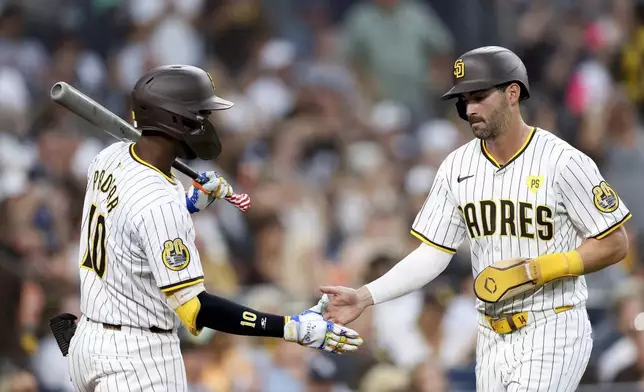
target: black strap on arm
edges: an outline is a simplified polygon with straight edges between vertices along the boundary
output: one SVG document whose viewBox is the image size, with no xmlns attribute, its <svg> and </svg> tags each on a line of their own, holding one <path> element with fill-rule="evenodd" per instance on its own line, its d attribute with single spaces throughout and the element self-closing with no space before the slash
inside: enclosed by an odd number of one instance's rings
<svg viewBox="0 0 644 392">
<path fill-rule="evenodd" d="M 250 308 L 243 306 L 228 300 L 208 293 L 203 291 L 197 297 L 202 305 L 197 317 L 197 328 L 207 327 L 219 331 L 237 335 L 276 337 L 283 337 L 284 333 L 285 317 L 277 315 L 259 312 Z"/>
</svg>

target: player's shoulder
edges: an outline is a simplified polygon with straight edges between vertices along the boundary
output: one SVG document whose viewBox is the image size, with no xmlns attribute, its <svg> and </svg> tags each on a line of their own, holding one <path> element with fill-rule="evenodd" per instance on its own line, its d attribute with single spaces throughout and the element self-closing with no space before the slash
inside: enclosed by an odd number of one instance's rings
<svg viewBox="0 0 644 392">
<path fill-rule="evenodd" d="M 537 128 L 537 132 L 535 132 L 535 141 L 542 155 L 548 158 L 547 161 L 558 167 L 562 167 L 568 164 L 571 159 L 576 159 L 586 161 L 592 159 L 585 153 L 553 133 L 545 129 Z"/>
<path fill-rule="evenodd" d="M 113 161 L 113 158 L 119 155 L 123 154 L 123 152 L 127 151 L 127 143 L 119 141 L 111 144 L 104 148 L 95 155 L 88 166 L 87 173 L 88 179 L 93 175 L 95 171 L 107 170 Z"/>
<path fill-rule="evenodd" d="M 173 194 L 177 193 L 177 188 L 182 189 L 182 185 L 176 177 L 169 177 L 154 166 L 140 158 L 135 152 L 133 147 L 135 143 L 127 143 L 119 150 L 122 155 L 119 159 L 121 169 L 119 174 L 119 178 L 122 184 L 132 192 L 144 194 L 147 193 L 154 193 Z"/>
<path fill-rule="evenodd" d="M 145 195 L 143 200 L 135 205 L 138 207 L 131 209 L 129 219 L 135 228 L 143 224 L 159 224 L 162 222 L 170 222 L 174 225 L 180 225 L 185 224 L 190 220 L 184 218 L 189 214 L 185 205 L 179 200 L 167 194 L 160 194 L 156 195 Z"/>
<path fill-rule="evenodd" d="M 555 133 L 543 128 L 534 127 L 533 142 L 538 145 L 541 145 L 548 148 L 564 149 L 572 149 L 575 148 L 566 141 L 555 134 Z"/>
<path fill-rule="evenodd" d="M 474 138 L 457 148 L 446 156 L 441 165 L 441 168 L 444 170 L 454 165 L 460 165 L 464 162 L 469 162 L 470 160 L 478 158 L 480 154 L 480 146 L 481 140 Z"/>
<path fill-rule="evenodd" d="M 179 196 L 184 194 L 176 189 L 178 182 L 177 178 L 169 179 L 151 166 L 132 155 L 131 148 L 133 143 L 129 143 L 123 143 L 115 147 L 111 154 L 106 150 L 106 154 L 114 157 L 110 159 L 116 163 L 115 169 L 113 173 L 116 177 L 119 188 L 119 198 L 132 214 L 136 214 L 147 209 L 163 204 L 179 203 L 185 200 L 179 200 Z"/>
<path fill-rule="evenodd" d="M 96 155 L 92 161 L 92 164 L 95 165 L 98 163 L 110 161 L 117 155 L 124 154 L 127 150 L 129 143 L 120 141 L 115 142 L 109 145 L 103 149 Z"/>
<path fill-rule="evenodd" d="M 126 176 L 120 181 L 122 184 L 122 199 L 125 203 L 134 207 L 132 211 L 135 214 L 144 210 L 157 207 L 164 204 L 168 205 L 181 202 L 178 197 L 179 192 L 176 192 L 172 187 L 165 183 L 163 179 L 157 176 L 136 175 L 131 177 Z"/>
<path fill-rule="evenodd" d="M 113 154 L 119 152 L 125 152 L 131 143 L 130 142 L 116 141 L 106 147 L 97 154 L 97 157 L 105 157 Z"/>
</svg>

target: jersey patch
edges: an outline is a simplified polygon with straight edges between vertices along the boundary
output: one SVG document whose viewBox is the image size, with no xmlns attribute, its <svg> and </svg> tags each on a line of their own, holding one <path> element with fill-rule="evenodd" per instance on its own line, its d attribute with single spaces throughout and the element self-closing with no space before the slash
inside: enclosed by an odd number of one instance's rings
<svg viewBox="0 0 644 392">
<path fill-rule="evenodd" d="M 544 183 L 544 176 L 538 175 L 539 176 L 529 175 L 526 178 L 526 184 L 530 191 L 536 194 L 537 192 Z"/>
<path fill-rule="evenodd" d="M 177 271 L 185 269 L 189 264 L 191 259 L 189 250 L 180 237 L 173 240 L 168 240 L 164 242 L 164 249 L 162 255 L 163 262 L 169 270 Z"/>
<path fill-rule="evenodd" d="M 619 199 L 616 193 L 609 184 L 603 181 L 598 185 L 593 187 L 592 192 L 594 196 L 594 204 L 596 208 L 600 211 L 604 213 L 611 213 L 615 211 L 619 206 Z"/>
</svg>

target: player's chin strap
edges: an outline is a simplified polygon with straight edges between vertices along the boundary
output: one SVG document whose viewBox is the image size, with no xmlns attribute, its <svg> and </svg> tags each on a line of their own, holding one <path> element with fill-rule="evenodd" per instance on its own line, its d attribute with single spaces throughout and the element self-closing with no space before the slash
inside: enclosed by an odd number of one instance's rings
<svg viewBox="0 0 644 392">
<path fill-rule="evenodd" d="M 49 325 L 55 339 L 61 351 L 63 356 L 67 356 L 71 340 L 75 333 L 76 329 L 76 322 L 77 318 L 75 315 L 68 313 L 63 313 L 54 317 L 49 320 Z"/>
<path fill-rule="evenodd" d="M 490 303 L 495 303 L 538 288 L 553 280 L 565 277 L 582 275 L 584 271 L 584 265 L 581 256 L 577 251 L 573 250 L 565 253 L 557 253 L 541 256 L 534 259 L 516 259 L 499 261 L 484 269 L 476 278 L 474 284 L 474 290 L 477 297 L 482 301 Z"/>
</svg>

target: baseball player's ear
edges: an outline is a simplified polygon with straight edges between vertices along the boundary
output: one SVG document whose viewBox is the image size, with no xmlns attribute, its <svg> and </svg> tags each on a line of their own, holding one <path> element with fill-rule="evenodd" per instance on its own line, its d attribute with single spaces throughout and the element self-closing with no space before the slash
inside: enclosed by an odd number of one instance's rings
<svg viewBox="0 0 644 392">
<path fill-rule="evenodd" d="M 521 87 L 516 83 L 511 83 L 506 89 L 506 93 L 512 104 L 519 102 L 521 93 Z"/>
</svg>

